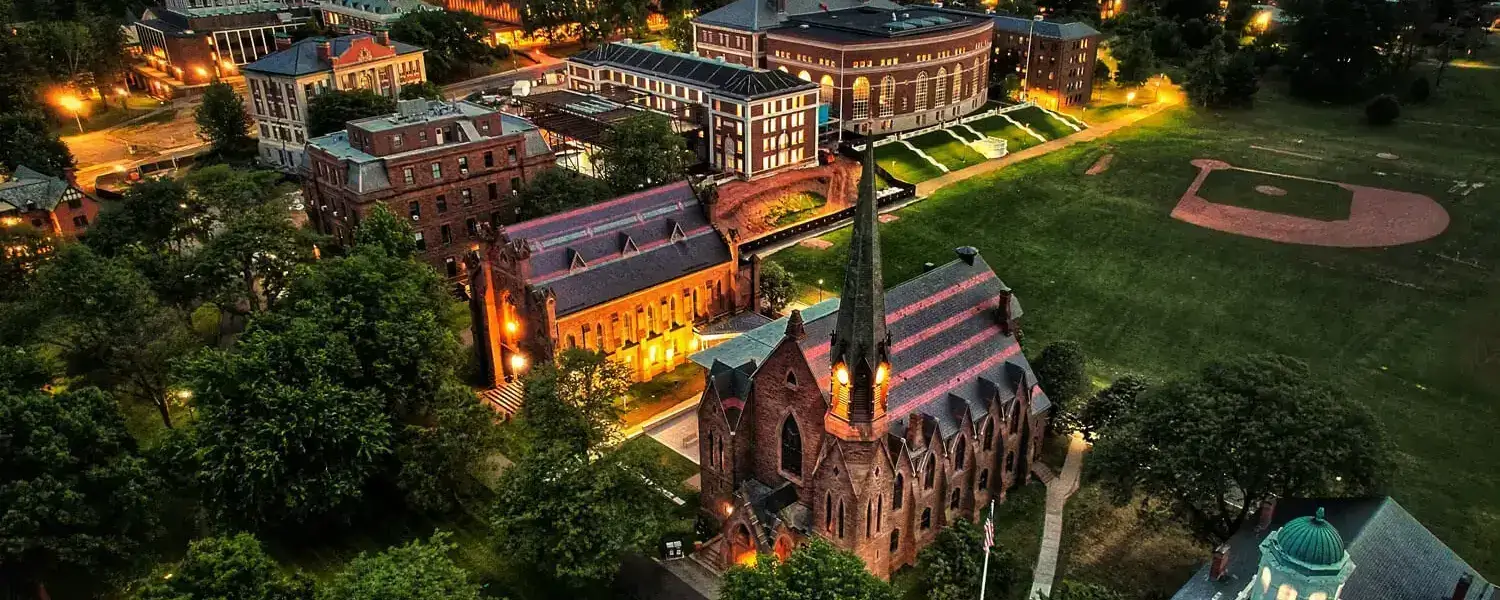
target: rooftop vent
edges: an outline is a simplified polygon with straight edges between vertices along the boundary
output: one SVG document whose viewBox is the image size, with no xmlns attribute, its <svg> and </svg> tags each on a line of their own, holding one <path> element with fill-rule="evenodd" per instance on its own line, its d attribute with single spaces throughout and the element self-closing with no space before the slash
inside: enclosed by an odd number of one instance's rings
<svg viewBox="0 0 1500 600">
<path fill-rule="evenodd" d="M 404 100 L 398 101 L 397 112 L 402 117 L 411 117 L 423 115 L 428 111 L 428 101 L 425 99 L 414 99 L 412 100 Z"/>
</svg>

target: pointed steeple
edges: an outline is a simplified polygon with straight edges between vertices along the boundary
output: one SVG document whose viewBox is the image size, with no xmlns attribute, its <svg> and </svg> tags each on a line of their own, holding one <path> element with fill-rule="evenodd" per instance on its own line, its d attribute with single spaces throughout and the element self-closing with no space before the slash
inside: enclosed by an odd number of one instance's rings
<svg viewBox="0 0 1500 600">
<path fill-rule="evenodd" d="M 890 371 L 889 358 L 890 339 L 887 330 L 875 191 L 875 166 L 872 143 L 867 142 L 863 158 L 863 166 L 839 311 L 830 349 L 831 379 L 831 402 L 824 426 L 843 439 L 874 440 L 883 436 L 886 429 L 886 393 Z"/>
</svg>

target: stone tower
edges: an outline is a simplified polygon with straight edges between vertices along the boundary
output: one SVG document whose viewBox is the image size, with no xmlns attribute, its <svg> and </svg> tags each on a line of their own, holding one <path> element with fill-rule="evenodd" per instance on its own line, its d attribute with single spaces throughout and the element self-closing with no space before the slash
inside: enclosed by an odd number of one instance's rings
<svg viewBox="0 0 1500 600">
<path fill-rule="evenodd" d="M 1249 592 L 1249 598 L 1256 600 L 1338 600 L 1344 585 L 1355 566 L 1351 561 L 1340 534 L 1334 526 L 1324 519 L 1324 509 L 1318 508 L 1315 516 L 1300 517 L 1288 523 L 1279 530 L 1270 534 L 1260 545 L 1261 552 L 1258 572 Z"/>
<path fill-rule="evenodd" d="M 848 441 L 876 441 L 884 438 L 887 431 L 886 395 L 890 370 L 889 356 L 890 340 L 886 325 L 885 297 L 877 222 L 873 144 L 867 142 L 863 158 L 863 165 L 840 307 L 830 346 L 830 402 L 824 429 L 841 439 Z"/>
</svg>

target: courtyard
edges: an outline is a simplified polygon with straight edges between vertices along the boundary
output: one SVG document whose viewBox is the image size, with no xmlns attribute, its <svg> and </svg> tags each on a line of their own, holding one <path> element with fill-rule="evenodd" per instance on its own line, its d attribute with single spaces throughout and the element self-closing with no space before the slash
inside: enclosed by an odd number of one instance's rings
<svg viewBox="0 0 1500 600">
<path fill-rule="evenodd" d="M 1174 107 L 1099 140 L 1081 143 L 940 189 L 881 227 L 886 280 L 890 285 L 920 274 L 923 263 L 951 260 L 953 246 L 974 245 L 1022 300 L 1030 351 L 1061 338 L 1082 342 L 1097 375 L 1108 380 L 1130 371 L 1161 379 L 1193 371 L 1209 359 L 1273 351 L 1306 359 L 1318 375 L 1368 404 L 1380 418 L 1398 452 L 1389 492 L 1487 577 L 1500 572 L 1500 455 L 1489 445 L 1500 422 L 1500 285 L 1495 268 L 1500 259 L 1500 212 L 1495 211 L 1500 160 L 1500 106 L 1482 99 L 1500 92 L 1500 69 L 1450 69 L 1441 92 L 1429 104 L 1405 107 L 1396 127 L 1377 129 L 1363 124 L 1361 107 L 1311 106 L 1280 96 L 1281 85 L 1264 85 L 1253 110 L 1216 112 Z M 1394 245 L 1339 247 L 1286 242 L 1223 231 L 1173 218 L 1174 209 L 1199 176 L 1198 158 L 1222 161 L 1240 170 L 1215 173 L 1200 191 L 1208 201 L 1331 224 L 1351 218 L 1352 187 L 1380 189 L 1433 199 L 1448 219 L 1432 233 Z M 840 283 L 848 229 L 823 236 L 831 248 L 793 247 L 772 256 L 803 283 Z"/>
</svg>

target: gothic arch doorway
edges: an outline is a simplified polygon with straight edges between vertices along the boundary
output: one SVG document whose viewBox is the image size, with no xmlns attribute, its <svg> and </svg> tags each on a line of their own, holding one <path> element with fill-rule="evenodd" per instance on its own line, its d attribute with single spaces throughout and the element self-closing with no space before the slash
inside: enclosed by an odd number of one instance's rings
<svg viewBox="0 0 1500 600">
<path fill-rule="evenodd" d="M 773 551 L 779 561 L 785 562 L 788 558 L 793 549 L 793 543 L 789 536 L 785 535 L 781 535 L 776 540 Z"/>
</svg>

